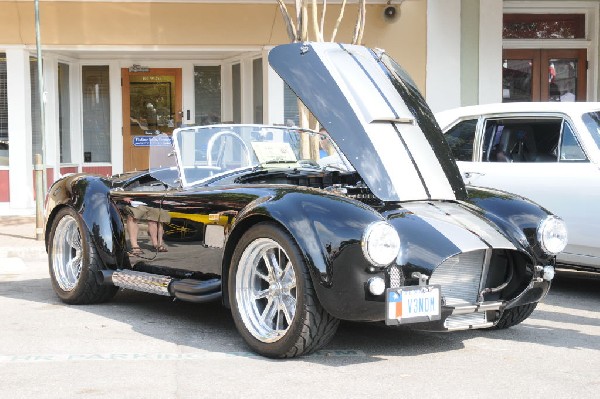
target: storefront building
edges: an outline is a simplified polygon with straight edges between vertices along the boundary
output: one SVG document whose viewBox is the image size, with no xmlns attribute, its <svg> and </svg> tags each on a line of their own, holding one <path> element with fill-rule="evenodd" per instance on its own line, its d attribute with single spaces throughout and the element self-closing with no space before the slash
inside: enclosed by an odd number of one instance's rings
<svg viewBox="0 0 600 399">
<path fill-rule="evenodd" d="M 427 51 L 426 92 L 427 100 L 434 111 L 468 105 L 515 101 L 553 101 L 569 99 L 579 101 L 597 101 L 598 83 L 598 44 L 599 24 L 598 17 L 599 1 L 539 0 L 535 1 L 505 0 L 429 0 L 427 14 Z"/>
<path fill-rule="evenodd" d="M 40 0 L 40 19 L 45 99 L 44 138 L 41 131 L 33 1 L 0 1 L 0 214 L 31 213 L 34 207 L 33 154 L 44 153 L 48 183 L 70 172 L 114 173 L 147 167 L 147 138 L 158 132 L 168 132 L 179 126 L 224 122 L 297 124 L 296 98 L 269 67 L 266 58 L 271 47 L 289 41 L 276 0 L 207 1 L 203 0 L 56 1 Z M 552 63 L 563 90 L 575 83 L 577 101 L 595 101 L 598 87 L 598 1 L 414 0 L 368 0 L 364 45 L 385 49 L 407 69 L 435 111 L 456 106 L 515 100 L 544 100 L 549 87 L 544 63 Z M 514 13 L 513 32 L 538 15 L 534 31 L 547 20 L 561 19 L 572 29 L 562 37 L 506 38 L 505 15 Z M 356 15 L 356 4 L 350 1 L 336 40 L 350 41 Z M 340 1 L 329 1 L 324 32 L 330 35 L 338 14 Z M 533 94 L 523 88 L 522 73 L 538 80 L 537 84 L 530 83 Z M 384 8 L 392 4 L 397 10 L 395 18 L 384 17 Z M 565 73 L 576 74 L 576 79 L 561 80 Z M 510 76 L 502 71 L 515 70 L 521 75 Z"/>
</svg>

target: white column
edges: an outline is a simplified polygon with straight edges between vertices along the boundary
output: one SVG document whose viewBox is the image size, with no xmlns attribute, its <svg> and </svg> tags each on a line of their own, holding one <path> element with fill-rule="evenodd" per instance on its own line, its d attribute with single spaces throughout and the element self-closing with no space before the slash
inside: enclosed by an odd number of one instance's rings
<svg viewBox="0 0 600 399">
<path fill-rule="evenodd" d="M 460 106 L 461 102 L 460 66 L 461 54 L 461 0 L 428 0 L 427 7 L 427 54 L 426 77 L 426 99 L 431 109 L 435 112 Z"/>
<path fill-rule="evenodd" d="M 252 59 L 242 59 L 240 64 L 241 76 L 241 103 L 242 107 L 241 114 L 241 123 L 253 123 L 253 90 Z"/>
<path fill-rule="evenodd" d="M 263 68 L 265 79 L 264 94 L 266 92 L 264 108 L 266 112 L 264 116 L 264 120 L 266 124 L 285 124 L 284 115 L 284 83 L 277 73 L 268 65 L 268 51 L 265 50 L 263 54 Z"/>
<path fill-rule="evenodd" d="M 503 0 L 480 0 L 479 54 L 479 104 L 493 103 L 502 101 L 502 36 Z"/>
<path fill-rule="evenodd" d="M 189 125 L 195 125 L 195 96 L 194 65 L 188 62 L 182 65 L 182 110 L 175 110 L 176 112 L 183 111 L 182 120 L 182 126 Z M 189 109 L 189 119 L 187 118 Z"/>
<path fill-rule="evenodd" d="M 221 96 L 222 112 L 221 121 L 233 121 L 233 105 L 232 101 L 233 99 L 232 76 L 232 63 L 228 63 L 221 66 Z"/>
<path fill-rule="evenodd" d="M 71 135 L 71 163 L 78 165 L 78 171 L 81 172 L 81 167 L 83 163 L 83 144 L 82 121 L 81 108 L 82 110 L 82 81 L 81 66 L 78 64 L 71 64 L 69 69 L 70 71 L 70 115 L 71 121 L 70 125 Z"/>
<path fill-rule="evenodd" d="M 53 175 L 49 176 L 48 181 L 49 184 L 58 179 L 60 172 L 60 151 L 59 128 L 59 104 L 58 73 L 58 63 L 57 58 L 48 54 L 43 56 L 44 74 L 44 89 L 46 93 L 44 135 L 45 147 L 45 163 L 47 168 L 53 168 Z"/>
<path fill-rule="evenodd" d="M 8 126 L 9 142 L 9 169 L 10 209 L 33 209 L 35 204 L 33 194 L 32 139 L 31 116 L 31 96 L 29 54 L 25 49 L 19 48 L 6 49 L 7 67 Z"/>
<path fill-rule="evenodd" d="M 112 174 L 123 172 L 123 123 L 122 100 L 121 69 L 118 62 L 111 62 L 109 66 L 110 107 L 111 118 L 110 123 L 110 135 Z"/>
</svg>

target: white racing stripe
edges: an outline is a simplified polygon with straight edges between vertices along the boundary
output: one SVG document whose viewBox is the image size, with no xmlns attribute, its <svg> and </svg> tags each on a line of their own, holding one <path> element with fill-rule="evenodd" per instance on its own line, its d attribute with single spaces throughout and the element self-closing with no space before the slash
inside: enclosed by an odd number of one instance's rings
<svg viewBox="0 0 600 399">
<path fill-rule="evenodd" d="M 398 134 L 390 122 L 371 122 L 375 120 L 414 119 L 406 105 L 369 50 L 358 46 L 345 46 L 346 52 L 339 48 L 314 48 L 355 112 L 375 149 L 390 179 L 393 189 L 401 200 L 452 199 L 456 198 L 451 186 L 431 146 L 417 124 L 396 123 L 402 138 Z"/>
<path fill-rule="evenodd" d="M 463 207 L 455 203 L 447 203 L 441 202 L 434 205 L 444 212 L 450 214 L 450 216 L 466 226 L 494 248 L 510 249 L 512 250 L 516 249 L 515 245 L 499 232 L 492 226 Z"/>
<path fill-rule="evenodd" d="M 430 199 L 447 200 L 456 198 L 451 185 L 431 145 L 422 132 L 418 125 L 396 124 L 397 127 L 411 152 L 413 158 L 429 191 Z"/>
<path fill-rule="evenodd" d="M 315 47 L 326 68 L 335 80 L 346 99 L 355 112 L 374 147 L 380 159 L 398 197 L 403 200 L 416 200 L 428 198 L 421 179 L 403 143 L 390 123 L 369 123 L 375 117 L 394 119 L 396 116 L 380 92 L 360 65 L 352 55 L 338 47 L 328 47 L 325 52 L 319 47 Z M 364 47 L 352 47 L 352 54 L 359 58 L 366 63 L 371 63 L 383 75 L 372 56 Z M 400 117 L 412 118 L 411 114 L 406 110 Z M 390 81 L 381 77 L 380 81 Z"/>
<path fill-rule="evenodd" d="M 456 199 L 455 195 L 445 173 L 430 144 L 417 124 L 397 123 L 396 126 L 405 142 L 427 188 L 431 199 Z M 384 118 L 389 115 L 377 115 L 384 110 L 390 114 L 389 116 L 404 119 L 415 119 L 412 115 L 401 96 L 380 67 L 374 60 L 372 54 L 364 47 L 351 47 L 353 54 L 356 54 L 356 60 L 377 84 L 377 88 L 373 86 L 381 100 L 375 103 L 371 98 L 358 97 L 357 101 L 361 101 L 365 103 L 364 107 L 369 107 L 369 118 L 364 122 L 368 123 L 373 120 Z M 386 136 L 386 140 L 376 146 L 378 151 L 386 151 L 389 140 Z M 379 130 L 369 129 L 378 135 L 385 124 L 377 123 L 373 126 Z M 398 176 L 391 176 L 396 185 L 403 183 L 395 179 Z M 369 134 L 371 141 L 375 144 L 373 134 Z M 390 167 L 395 169 L 399 168 L 392 165 Z M 410 199 L 417 198 L 414 194 Z M 400 197 L 404 200 L 410 198 Z M 379 104 L 385 103 L 385 107 Z"/>
<path fill-rule="evenodd" d="M 482 249 L 488 249 L 490 245 L 493 249 L 516 249 L 514 245 L 501 234 L 485 222 L 465 210 L 457 204 L 437 202 L 433 204 L 422 202 L 420 203 L 402 204 L 403 208 L 407 209 L 420 217 L 438 231 L 463 252 L 467 252 Z"/>
</svg>

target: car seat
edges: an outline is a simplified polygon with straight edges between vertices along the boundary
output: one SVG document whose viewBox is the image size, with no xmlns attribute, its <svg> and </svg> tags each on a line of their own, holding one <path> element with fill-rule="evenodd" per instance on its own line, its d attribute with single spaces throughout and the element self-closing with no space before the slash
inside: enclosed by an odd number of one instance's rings
<svg viewBox="0 0 600 399">
<path fill-rule="evenodd" d="M 498 162 L 535 162 L 537 154 L 536 145 L 532 130 L 529 126 L 511 125 L 513 126 L 505 126 L 502 133 L 498 147 L 499 147 L 496 157 Z"/>
</svg>

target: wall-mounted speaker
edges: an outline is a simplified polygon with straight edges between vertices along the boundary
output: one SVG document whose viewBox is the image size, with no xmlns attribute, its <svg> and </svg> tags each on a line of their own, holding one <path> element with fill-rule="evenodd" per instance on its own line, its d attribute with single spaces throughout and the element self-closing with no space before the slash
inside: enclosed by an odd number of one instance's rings
<svg viewBox="0 0 600 399">
<path fill-rule="evenodd" d="M 398 13 L 396 6 L 392 5 L 387 5 L 384 9 L 384 19 L 389 22 L 393 22 L 397 19 Z"/>
</svg>

